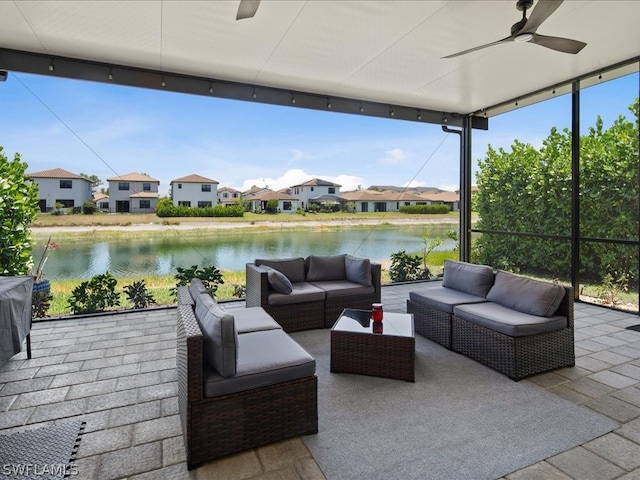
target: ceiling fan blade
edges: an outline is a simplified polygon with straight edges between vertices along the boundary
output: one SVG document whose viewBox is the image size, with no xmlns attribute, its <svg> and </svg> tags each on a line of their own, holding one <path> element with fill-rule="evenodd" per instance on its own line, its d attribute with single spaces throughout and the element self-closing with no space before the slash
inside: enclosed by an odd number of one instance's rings
<svg viewBox="0 0 640 480">
<path fill-rule="evenodd" d="M 539 26 L 551 15 L 552 15 L 563 2 L 565 0 L 538 0 L 538 2 L 531 13 L 530 16 L 522 30 L 524 32 L 532 33 L 536 31 Z"/>
<path fill-rule="evenodd" d="M 463 55 L 495 45 L 513 40 L 513 36 L 509 36 L 500 40 L 483 45 L 479 46 L 466 50 L 452 54 L 447 56 L 441 57 L 443 59 L 447 59 L 452 58 Z"/>
<path fill-rule="evenodd" d="M 238 8 L 236 20 L 239 20 L 247 18 L 252 18 L 255 14 L 260 4 L 260 0 L 241 0 Z"/>
<path fill-rule="evenodd" d="M 530 42 L 557 51 L 570 54 L 578 54 L 587 44 L 583 42 L 566 38 L 546 36 L 534 33 Z"/>
</svg>

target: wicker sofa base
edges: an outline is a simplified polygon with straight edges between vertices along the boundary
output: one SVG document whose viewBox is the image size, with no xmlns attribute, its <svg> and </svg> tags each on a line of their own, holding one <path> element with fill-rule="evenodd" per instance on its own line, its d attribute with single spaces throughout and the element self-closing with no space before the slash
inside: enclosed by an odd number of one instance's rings
<svg viewBox="0 0 640 480">
<path fill-rule="evenodd" d="M 414 327 L 416 333 L 440 344 L 448 349 L 452 349 L 452 337 L 451 333 L 452 327 L 452 315 L 424 304 L 407 299 L 406 313 L 413 313 L 414 317 Z"/>
<path fill-rule="evenodd" d="M 517 381 L 528 376 L 563 367 L 573 367 L 575 363 L 573 328 L 565 328 L 560 330 L 534 335 L 515 337 L 508 336 L 469 321 L 453 316 L 452 321 L 452 346 L 454 351 L 465 355 L 498 371 Z"/>
<path fill-rule="evenodd" d="M 301 435 L 318 433 L 317 400 L 317 377 L 313 376 L 248 391 L 212 398 L 204 398 L 201 402 L 191 403 L 187 430 L 192 433 L 185 438 L 188 468 L 192 469 L 207 461 L 277 441 Z"/>
<path fill-rule="evenodd" d="M 312 329 L 325 328 L 324 307 L 325 303 L 323 299 L 319 301 L 290 304 L 281 304 L 277 305 L 263 304 L 262 306 L 267 313 L 273 317 L 276 322 L 278 322 L 287 333 Z"/>
</svg>

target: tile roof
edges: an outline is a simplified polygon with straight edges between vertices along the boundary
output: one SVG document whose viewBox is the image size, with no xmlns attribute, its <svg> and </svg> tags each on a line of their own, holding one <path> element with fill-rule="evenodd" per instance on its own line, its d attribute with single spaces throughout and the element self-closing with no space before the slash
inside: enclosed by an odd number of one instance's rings
<svg viewBox="0 0 640 480">
<path fill-rule="evenodd" d="M 154 182 L 159 183 L 159 180 L 153 178 L 143 173 L 137 173 L 133 172 L 133 173 L 126 174 L 109 178 L 106 180 L 109 182 L 132 181 L 130 182 Z"/>
<path fill-rule="evenodd" d="M 331 182 L 317 178 L 314 178 L 304 183 L 292 186 L 291 188 L 302 186 L 328 186 L 341 187 L 341 185 Z"/>
<path fill-rule="evenodd" d="M 188 183 L 200 183 L 219 184 L 219 182 L 215 180 L 196 174 L 192 174 L 172 180 L 170 183 L 171 184 L 175 182 Z"/>
<path fill-rule="evenodd" d="M 74 179 L 83 180 L 87 181 L 91 183 L 91 181 L 79 175 L 72 173 L 60 168 L 53 169 L 31 173 L 27 173 L 28 178 L 40 178 L 63 179 Z"/>
<path fill-rule="evenodd" d="M 259 193 L 250 198 L 250 200 L 261 200 L 261 201 L 273 199 L 282 200 L 290 200 L 297 201 L 298 199 L 286 193 L 273 191 L 271 190 L 267 190 Z"/>
</svg>

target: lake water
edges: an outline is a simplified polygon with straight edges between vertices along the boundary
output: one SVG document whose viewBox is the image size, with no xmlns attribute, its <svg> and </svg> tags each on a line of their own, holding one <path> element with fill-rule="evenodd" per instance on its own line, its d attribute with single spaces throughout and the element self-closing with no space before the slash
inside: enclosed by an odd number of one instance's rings
<svg viewBox="0 0 640 480">
<path fill-rule="evenodd" d="M 177 267 L 203 266 L 212 265 L 221 270 L 244 271 L 245 264 L 257 258 L 276 258 L 315 255 L 331 255 L 345 253 L 373 260 L 387 260 L 393 253 L 403 250 L 409 253 L 420 252 L 423 247 L 422 237 L 428 232 L 431 237 L 442 237 L 443 243 L 437 250 L 452 250 L 455 242 L 446 237 L 446 233 L 456 227 L 452 225 L 421 225 L 364 229 L 334 230 L 300 230 L 269 232 L 257 230 L 239 230 L 235 233 L 216 234 L 213 230 L 206 236 L 182 237 L 177 233 L 175 238 L 149 239 L 129 239 L 61 242 L 60 247 L 52 253 L 45 267 L 45 274 L 50 280 L 69 279 L 84 279 L 108 271 L 116 277 L 129 276 L 143 276 L 147 274 L 174 275 Z M 39 260 L 42 250 L 34 247 L 34 259 Z"/>
</svg>

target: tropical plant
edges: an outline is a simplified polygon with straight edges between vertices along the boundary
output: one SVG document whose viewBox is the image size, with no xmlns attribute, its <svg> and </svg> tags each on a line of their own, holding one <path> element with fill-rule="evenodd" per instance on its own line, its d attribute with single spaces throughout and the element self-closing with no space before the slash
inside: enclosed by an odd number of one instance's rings
<svg viewBox="0 0 640 480">
<path fill-rule="evenodd" d="M 197 265 L 193 265 L 188 268 L 177 267 L 174 277 L 176 280 L 176 288 L 171 289 L 174 296 L 177 292 L 177 287 L 188 285 L 192 278 L 196 278 L 200 279 L 207 290 L 213 295 L 216 293 L 219 285 L 224 284 L 223 275 L 215 266 L 209 266 L 201 268 Z"/>
<path fill-rule="evenodd" d="M 404 250 L 391 254 L 391 265 L 389 271 L 391 282 L 399 282 L 421 280 L 430 278 L 430 272 L 426 267 L 421 265 L 421 259 L 414 255 L 409 255 Z"/>
<path fill-rule="evenodd" d="M 17 152 L 12 161 L 2 154 L 4 148 L 0 145 L 0 275 L 11 276 L 27 274 L 33 265 L 32 252 L 32 241 L 30 237 L 29 225 L 35 220 L 38 210 L 38 188 L 36 183 L 31 181 L 25 173 L 28 164 L 21 161 L 21 156 Z"/>
<path fill-rule="evenodd" d="M 148 290 L 145 284 L 145 279 L 133 282 L 131 285 L 127 285 L 123 287 L 127 298 L 133 305 L 133 309 L 142 309 L 148 307 L 156 302 L 152 294 Z"/>
<path fill-rule="evenodd" d="M 85 281 L 72 290 L 68 303 L 74 314 L 101 312 L 109 308 L 120 306 L 120 293 L 115 291 L 117 281 L 108 271 L 104 274 L 94 275 L 89 281 Z"/>
</svg>

